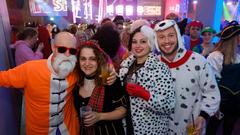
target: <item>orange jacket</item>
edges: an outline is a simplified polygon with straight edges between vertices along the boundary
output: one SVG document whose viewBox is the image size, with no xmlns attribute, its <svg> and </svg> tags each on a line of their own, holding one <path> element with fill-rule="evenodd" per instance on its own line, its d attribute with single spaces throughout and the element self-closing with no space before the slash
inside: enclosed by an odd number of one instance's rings
<svg viewBox="0 0 240 135">
<path fill-rule="evenodd" d="M 0 71 L 0 86 L 20 88 L 24 88 L 24 92 L 26 100 L 26 131 L 27 135 L 42 135 L 51 134 L 55 135 L 57 127 L 61 130 L 61 134 L 68 135 L 77 135 L 79 132 L 79 125 L 76 110 L 75 112 L 73 101 L 72 90 L 76 81 L 76 76 L 72 73 L 64 80 L 59 80 L 56 75 L 51 72 L 50 58 L 47 60 L 42 60 L 30 61 L 15 68 L 5 71 Z"/>
</svg>

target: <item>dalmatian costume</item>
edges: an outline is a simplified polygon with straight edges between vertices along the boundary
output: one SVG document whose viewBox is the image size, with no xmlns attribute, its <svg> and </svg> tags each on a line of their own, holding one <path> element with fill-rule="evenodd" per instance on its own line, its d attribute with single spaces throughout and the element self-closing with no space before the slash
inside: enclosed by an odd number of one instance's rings
<svg viewBox="0 0 240 135">
<path fill-rule="evenodd" d="M 205 119 L 213 115 L 218 110 L 220 101 L 220 95 L 215 78 L 212 71 L 210 66 L 207 62 L 205 58 L 199 54 L 189 51 L 184 48 L 183 42 L 177 25 L 174 21 L 170 20 L 165 20 L 160 22 L 155 26 L 154 30 L 156 31 L 168 29 L 170 27 L 174 27 L 177 33 L 178 43 L 178 48 L 176 56 L 172 62 L 170 62 L 164 57 L 159 48 L 157 44 L 157 39 L 155 40 L 156 44 L 156 48 L 159 53 L 159 56 L 162 61 L 167 64 L 170 68 L 175 85 L 176 103 L 175 107 L 174 112 L 171 116 L 170 126 L 171 134 L 178 135 L 186 135 L 187 133 L 186 127 L 192 116 L 196 119 L 199 115 L 204 117 Z"/>
<path fill-rule="evenodd" d="M 143 98 L 130 96 L 130 106 L 132 123 L 133 125 L 134 135 L 165 135 L 169 133 L 169 127 L 170 115 L 174 108 L 175 102 L 174 94 L 173 83 L 170 71 L 166 64 L 160 61 L 158 57 L 151 52 L 148 57 L 143 66 L 134 72 L 131 79 L 136 81 L 135 83 L 143 87 L 150 92 L 150 97 L 148 101 L 144 100 Z M 121 67 L 119 73 L 120 78 L 122 82 L 126 79 L 129 69 L 134 63 L 136 59 L 134 55 L 130 55 L 128 58 L 121 63 Z M 150 42 L 150 44 L 154 45 L 154 42 Z M 151 29 L 154 34 L 156 33 Z M 145 35 L 147 34 L 142 33 Z M 156 39 L 152 40 L 153 41 Z"/>
</svg>

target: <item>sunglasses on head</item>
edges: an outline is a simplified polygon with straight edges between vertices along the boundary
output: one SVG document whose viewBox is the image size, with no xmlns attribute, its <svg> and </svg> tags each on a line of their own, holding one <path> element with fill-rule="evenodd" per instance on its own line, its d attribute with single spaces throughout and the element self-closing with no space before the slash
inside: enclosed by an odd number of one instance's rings
<svg viewBox="0 0 240 135">
<path fill-rule="evenodd" d="M 77 51 L 77 49 L 73 48 L 69 48 L 62 46 L 54 46 L 56 47 L 58 52 L 60 53 L 64 53 L 68 50 L 71 55 L 76 55 Z"/>
</svg>

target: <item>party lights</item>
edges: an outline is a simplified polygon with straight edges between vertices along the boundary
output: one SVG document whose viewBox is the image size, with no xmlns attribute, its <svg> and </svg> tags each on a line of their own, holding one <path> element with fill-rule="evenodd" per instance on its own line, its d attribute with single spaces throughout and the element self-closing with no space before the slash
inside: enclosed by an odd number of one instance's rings
<svg viewBox="0 0 240 135">
<path fill-rule="evenodd" d="M 133 14 L 133 6 L 129 5 L 127 5 L 126 8 L 126 16 L 132 16 Z"/>
</svg>

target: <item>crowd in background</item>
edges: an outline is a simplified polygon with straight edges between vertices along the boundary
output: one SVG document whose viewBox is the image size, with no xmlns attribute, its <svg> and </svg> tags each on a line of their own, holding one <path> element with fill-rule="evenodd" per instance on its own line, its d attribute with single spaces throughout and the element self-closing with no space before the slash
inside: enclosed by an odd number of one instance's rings
<svg viewBox="0 0 240 135">
<path fill-rule="evenodd" d="M 35 23 L 26 23 L 23 30 L 12 29 L 12 44 L 11 46 L 15 60 L 17 66 L 28 61 L 40 59 L 48 59 L 52 55 L 54 46 L 61 46 L 61 42 L 56 42 L 55 36 L 63 32 L 68 32 L 75 36 L 76 40 L 76 46 L 79 50 L 73 54 L 77 55 L 76 69 L 80 77 L 74 88 L 73 93 L 75 108 L 79 117 L 80 129 L 81 134 L 98 134 L 110 132 L 110 134 L 154 134 L 158 135 L 173 134 L 181 135 L 191 132 L 196 135 L 205 134 L 210 135 L 217 134 L 220 124 L 223 123 L 222 130 L 223 134 L 227 135 L 231 134 L 237 121 L 240 116 L 240 82 L 240 26 L 237 21 L 225 22 L 219 33 L 210 26 L 205 26 L 201 20 L 192 20 L 188 18 L 180 20 L 178 16 L 172 13 L 163 20 L 151 21 L 153 20 L 130 20 L 126 21 L 122 16 L 117 16 L 113 19 L 105 18 L 98 24 L 69 24 L 68 28 L 60 30 L 56 24 L 52 23 L 44 25 L 35 25 Z M 117 78 L 114 83 L 109 86 L 101 84 L 99 76 L 101 71 L 101 67 L 109 64 L 117 74 Z M 88 114 L 88 121 L 82 120 L 78 109 L 86 104 L 90 104 L 95 113 Z M 90 127 L 95 124 L 92 130 L 81 126 L 84 122 Z M 86 65 L 93 65 L 94 71 L 89 72 Z M 108 118 L 104 115 L 99 114 L 104 112 L 108 114 Z M 214 37 L 218 38 L 218 42 L 213 42 Z M 100 105 L 94 106 L 97 100 Z M 61 53 L 60 47 L 56 49 Z M 70 54 L 71 48 L 67 48 Z M 90 86 L 91 92 L 87 91 Z M 63 53 L 67 52 L 65 47 Z"/>
</svg>

